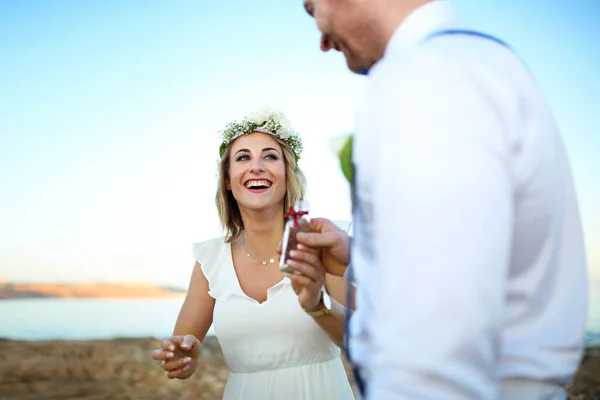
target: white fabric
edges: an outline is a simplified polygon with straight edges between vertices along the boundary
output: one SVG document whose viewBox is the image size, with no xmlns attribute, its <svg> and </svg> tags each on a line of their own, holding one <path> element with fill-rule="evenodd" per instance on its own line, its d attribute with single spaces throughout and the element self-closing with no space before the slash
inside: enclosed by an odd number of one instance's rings
<svg viewBox="0 0 600 400">
<path fill-rule="evenodd" d="M 267 301 L 260 303 L 246 295 L 239 284 L 232 260 L 231 245 L 221 238 L 194 244 L 193 253 L 209 283 L 209 295 L 216 299 L 213 317 L 213 326 L 231 373 L 227 382 L 223 398 L 227 400 L 240 399 L 307 400 L 354 399 L 340 356 L 340 350 L 310 316 L 303 311 L 287 277 L 269 289 Z"/>
<path fill-rule="evenodd" d="M 449 28 L 465 28 L 451 2 L 436 0 L 418 9 L 396 30 L 383 59 L 373 67 L 358 119 L 353 155 L 357 179 L 352 263 L 358 288 L 357 311 L 351 320 L 351 349 L 367 383 L 367 399 L 488 399 L 507 398 L 523 400 L 553 398 L 532 390 L 506 392 L 502 381 L 513 378 L 530 385 L 554 388 L 551 396 L 559 396 L 577 369 L 584 344 L 587 308 L 586 262 L 578 209 L 567 157 L 554 120 L 528 70 L 510 50 L 491 40 L 465 35 L 451 35 L 424 40 L 434 32 Z"/>
</svg>

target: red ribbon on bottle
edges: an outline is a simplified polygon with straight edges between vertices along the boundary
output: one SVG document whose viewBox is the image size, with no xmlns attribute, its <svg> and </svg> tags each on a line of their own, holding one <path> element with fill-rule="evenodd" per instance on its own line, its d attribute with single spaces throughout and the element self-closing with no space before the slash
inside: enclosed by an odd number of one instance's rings
<svg viewBox="0 0 600 400">
<path fill-rule="evenodd" d="M 290 206 L 287 213 L 283 214 L 285 218 L 293 218 L 294 220 L 294 226 L 297 227 L 299 226 L 298 219 L 299 218 L 303 216 L 308 214 L 308 211 L 297 211 L 292 207 L 294 206 Z"/>
</svg>

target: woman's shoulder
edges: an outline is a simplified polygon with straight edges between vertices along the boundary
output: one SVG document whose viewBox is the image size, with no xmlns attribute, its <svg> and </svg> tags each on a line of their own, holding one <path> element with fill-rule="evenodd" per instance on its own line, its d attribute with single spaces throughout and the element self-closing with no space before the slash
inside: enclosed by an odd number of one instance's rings
<svg viewBox="0 0 600 400">
<path fill-rule="evenodd" d="M 217 237 L 213 238 L 203 241 L 199 242 L 195 242 L 192 244 L 193 248 L 215 247 L 221 247 L 227 245 L 228 245 L 224 237 L 220 236 L 222 237 Z"/>
<path fill-rule="evenodd" d="M 225 301 L 235 294 L 235 289 L 234 280 L 235 274 L 232 275 L 231 250 L 231 245 L 226 241 L 224 237 L 220 237 L 192 244 L 192 252 L 194 257 L 199 264 L 201 269 L 209 284 L 209 295 L 218 300 Z"/>
<path fill-rule="evenodd" d="M 223 252 L 223 250 L 230 245 L 226 242 L 224 237 L 217 237 L 204 241 L 200 242 L 196 242 L 192 244 L 192 253 L 195 259 L 202 265 L 206 265 L 213 264 Z"/>
</svg>

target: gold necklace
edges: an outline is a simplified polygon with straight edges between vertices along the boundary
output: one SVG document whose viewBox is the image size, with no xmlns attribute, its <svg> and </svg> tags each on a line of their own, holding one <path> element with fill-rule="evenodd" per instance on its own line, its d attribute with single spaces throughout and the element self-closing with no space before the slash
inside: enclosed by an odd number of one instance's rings
<svg viewBox="0 0 600 400">
<path fill-rule="evenodd" d="M 271 264 L 275 263 L 275 258 L 271 258 L 267 261 L 265 260 L 260 262 L 263 264 L 261 265 L 266 266 L 268 262 L 269 263 Z M 251 254 L 249 253 L 247 253 L 247 257 L 251 258 Z"/>
<path fill-rule="evenodd" d="M 272 264 L 276 263 L 275 262 L 275 258 L 271 258 L 267 261 L 268 260 L 261 261 L 262 265 L 265 266 L 269 263 Z M 244 249 L 247 254 L 248 259 L 249 258 L 252 258 L 251 254 L 248 252 L 244 243 Z"/>
</svg>

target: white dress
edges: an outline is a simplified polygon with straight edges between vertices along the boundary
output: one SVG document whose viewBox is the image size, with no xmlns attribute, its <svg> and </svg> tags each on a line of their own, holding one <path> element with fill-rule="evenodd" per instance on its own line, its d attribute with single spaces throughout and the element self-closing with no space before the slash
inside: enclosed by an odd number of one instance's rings
<svg viewBox="0 0 600 400">
<path fill-rule="evenodd" d="M 231 245 L 224 242 L 223 238 L 193 244 L 193 253 L 209 283 L 209 295 L 216 299 L 213 317 L 213 327 L 223 351 L 226 362 L 231 372 L 225 388 L 223 399 L 298 400 L 314 400 L 355 399 L 342 363 L 340 349 L 330 340 L 325 332 L 302 309 L 287 277 L 268 289 L 266 302 L 260 303 L 246 295 L 240 286 L 232 260 Z"/>
</svg>

